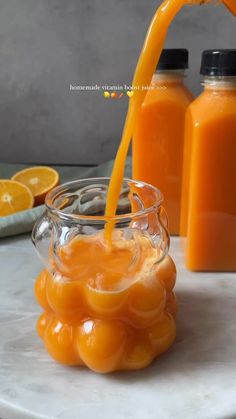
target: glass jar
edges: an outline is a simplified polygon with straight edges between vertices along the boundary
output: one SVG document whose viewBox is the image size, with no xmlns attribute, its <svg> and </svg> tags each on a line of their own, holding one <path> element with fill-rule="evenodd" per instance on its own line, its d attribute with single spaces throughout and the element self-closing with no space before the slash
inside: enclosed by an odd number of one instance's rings
<svg viewBox="0 0 236 419">
<path fill-rule="evenodd" d="M 103 373 L 123 369 L 138 369 L 147 366 L 157 356 L 168 349 L 175 339 L 175 326 L 176 302 L 173 290 L 175 284 L 176 272 L 174 263 L 168 255 L 169 239 L 166 214 L 162 206 L 162 195 L 155 187 L 141 182 L 124 179 L 116 215 L 113 219 L 107 219 L 104 215 L 109 178 L 95 178 L 74 181 L 55 188 L 46 198 L 46 211 L 33 228 L 32 239 L 38 253 L 46 268 L 39 276 L 35 285 L 36 298 L 44 311 L 37 322 L 37 330 L 51 356 L 58 361 L 67 365 L 85 365 L 94 371 Z M 107 223 L 113 223 L 112 244 L 107 243 L 104 237 L 104 229 Z"/>
</svg>

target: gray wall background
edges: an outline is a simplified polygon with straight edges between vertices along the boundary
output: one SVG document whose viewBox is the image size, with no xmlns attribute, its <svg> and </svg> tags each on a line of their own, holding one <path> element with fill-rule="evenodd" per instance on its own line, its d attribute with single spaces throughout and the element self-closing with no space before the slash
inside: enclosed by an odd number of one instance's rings
<svg viewBox="0 0 236 419">
<path fill-rule="evenodd" d="M 114 157 L 119 141 L 127 105 L 127 97 L 116 101 L 104 100 L 101 93 L 82 92 L 70 92 L 70 83 L 75 85 L 131 83 L 133 70 L 151 17 L 160 0 L 0 0 L 0 162 L 7 162 L 94 164 Z M 187 82 L 196 95 L 201 91 L 198 74 L 201 50 L 208 48 L 236 48 L 236 20 L 221 6 L 205 6 L 203 7 L 186 7 L 179 15 L 170 30 L 167 41 L 168 47 L 186 47 L 190 49 L 190 60 L 191 68 Z"/>
</svg>

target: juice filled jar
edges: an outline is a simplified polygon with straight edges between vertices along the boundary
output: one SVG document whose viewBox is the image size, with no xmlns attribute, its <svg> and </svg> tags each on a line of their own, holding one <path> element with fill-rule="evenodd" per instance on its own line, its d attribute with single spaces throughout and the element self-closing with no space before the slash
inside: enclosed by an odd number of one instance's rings
<svg viewBox="0 0 236 419">
<path fill-rule="evenodd" d="M 147 182 L 157 187 L 162 191 L 165 200 L 164 205 L 169 218 L 169 233 L 175 235 L 179 234 L 181 196 L 183 151 L 184 143 L 184 132 L 185 116 L 186 110 L 193 98 L 191 93 L 184 84 L 185 71 L 188 67 L 188 51 L 185 49 L 166 49 L 162 51 L 157 70 L 153 77 L 151 85 L 147 93 L 140 112 L 138 118 L 133 138 L 133 178 Z"/>
<path fill-rule="evenodd" d="M 181 232 L 186 238 L 186 263 L 188 268 L 194 271 L 236 271 L 236 265 L 236 133 L 236 50 L 210 50 L 203 52 L 202 59 L 201 73 L 204 77 L 203 83 L 205 91 L 190 105 L 186 118 L 186 134 L 184 166 L 181 225 Z"/>
<path fill-rule="evenodd" d="M 37 322 L 37 331 L 50 355 L 57 361 L 66 365 L 83 365 L 97 372 L 105 373 L 117 370 L 130 370 L 144 368 L 173 344 L 176 333 L 175 319 L 176 311 L 176 300 L 173 290 L 176 278 L 176 271 L 174 263 L 168 254 L 169 240 L 166 215 L 162 205 L 162 195 L 157 189 L 147 184 L 130 180 L 124 180 L 115 217 L 109 220 L 104 216 L 109 178 L 96 178 L 72 182 L 58 187 L 46 197 L 46 212 L 35 225 L 32 236 L 34 244 L 45 266 L 35 282 L 35 295 L 43 311 Z M 113 222 L 112 243 L 105 241 L 104 228 L 107 222 Z"/>
</svg>

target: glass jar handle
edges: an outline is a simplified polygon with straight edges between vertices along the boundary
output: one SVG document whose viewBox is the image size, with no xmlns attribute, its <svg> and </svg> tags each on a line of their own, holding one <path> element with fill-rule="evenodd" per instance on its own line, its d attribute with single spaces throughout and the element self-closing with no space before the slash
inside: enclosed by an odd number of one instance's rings
<svg viewBox="0 0 236 419">
<path fill-rule="evenodd" d="M 36 222 L 33 228 L 31 237 L 32 241 L 41 260 L 47 269 L 50 270 L 49 255 L 49 251 L 52 241 L 53 222 L 52 221 L 48 214 L 48 213 L 47 209 L 42 215 Z"/>
<path fill-rule="evenodd" d="M 160 225 L 161 239 L 161 244 L 160 246 L 163 253 L 162 256 L 162 258 L 163 260 L 168 253 L 170 244 L 170 239 L 168 229 L 168 216 L 164 208 L 161 205 L 158 216 Z"/>
</svg>

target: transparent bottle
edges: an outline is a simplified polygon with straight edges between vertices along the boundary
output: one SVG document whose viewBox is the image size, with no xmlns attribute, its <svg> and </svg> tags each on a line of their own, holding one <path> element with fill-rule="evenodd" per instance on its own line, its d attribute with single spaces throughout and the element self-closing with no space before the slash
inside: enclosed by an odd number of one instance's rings
<svg viewBox="0 0 236 419">
<path fill-rule="evenodd" d="M 203 83 L 204 91 L 189 107 L 186 119 L 186 137 L 184 163 L 184 171 L 182 195 L 181 234 L 186 237 L 186 263 L 188 268 L 195 271 L 236 271 L 236 265 L 236 178 L 236 50 L 210 50 L 203 51 L 201 73 L 204 77 Z"/>
<path fill-rule="evenodd" d="M 167 49 L 162 52 L 156 72 L 153 77 L 152 82 L 144 101 L 133 138 L 133 178 L 147 182 L 155 186 L 161 190 L 164 196 L 164 203 L 169 219 L 169 228 L 170 234 L 179 235 L 182 172 L 183 151 L 184 143 L 184 123 L 186 110 L 193 98 L 191 93 L 184 84 L 185 75 L 185 71 L 188 66 L 188 51 L 185 49 Z"/>
</svg>

